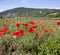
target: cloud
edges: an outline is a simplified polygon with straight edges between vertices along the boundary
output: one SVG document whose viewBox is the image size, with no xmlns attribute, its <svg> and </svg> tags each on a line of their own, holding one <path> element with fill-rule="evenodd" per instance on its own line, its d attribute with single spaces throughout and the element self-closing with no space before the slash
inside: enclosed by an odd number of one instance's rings
<svg viewBox="0 0 60 55">
<path fill-rule="evenodd" d="M 23 0 L 20 2 L 24 3 L 27 2 Z"/>
</svg>

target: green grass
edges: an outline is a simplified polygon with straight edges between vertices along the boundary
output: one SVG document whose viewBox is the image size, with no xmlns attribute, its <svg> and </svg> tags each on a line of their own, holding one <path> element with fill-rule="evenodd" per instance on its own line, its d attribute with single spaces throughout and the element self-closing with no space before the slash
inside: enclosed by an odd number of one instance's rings
<svg viewBox="0 0 60 55">
<path fill-rule="evenodd" d="M 27 22 L 26 21 L 25 19 L 21 19 L 22 21 L 19 22 L 21 26 L 17 29 L 15 26 L 16 23 L 18 23 L 16 20 L 18 19 L 7 19 L 11 21 L 5 22 L 6 18 L 5 20 L 1 20 L 0 23 L 0 30 L 4 24 L 8 26 L 8 28 L 9 28 L 7 32 L 4 36 L 4 38 L 0 38 L 0 54 L 2 55 L 6 54 L 4 55 L 11 55 L 9 54 L 16 55 L 60 55 L 60 28 L 59 30 L 60 26 L 56 25 L 56 20 L 49 20 L 51 21 L 47 20 L 40 20 L 40 22 L 37 21 L 40 19 L 35 19 L 31 18 L 30 20 L 29 18 Z M 28 32 L 22 25 L 22 24 L 24 20 L 24 23 L 28 23 L 32 20 L 39 22 L 36 24 L 38 27 L 35 32 L 31 34 L 32 33 L 28 33 Z M 23 29 L 25 31 L 23 36 L 19 38 L 14 38 L 13 32 L 14 33 L 16 31 L 21 29 Z M 52 34 L 48 34 L 44 31 L 47 29 L 51 28 L 50 25 L 51 24 L 55 25 L 54 26 L 55 31 L 53 32 L 50 33 Z M 39 30 L 42 30 L 43 32 L 43 34 L 41 35 L 36 36 L 36 35 Z M 43 29 L 40 27 L 44 24 L 46 28 L 44 29 Z M 10 32 L 12 33 L 11 35 L 7 33 Z M 45 21 L 45 23 L 42 22 Z M 2 47 L 3 50 L 1 50 Z M 31 24 L 30 26 L 32 26 Z"/>
</svg>

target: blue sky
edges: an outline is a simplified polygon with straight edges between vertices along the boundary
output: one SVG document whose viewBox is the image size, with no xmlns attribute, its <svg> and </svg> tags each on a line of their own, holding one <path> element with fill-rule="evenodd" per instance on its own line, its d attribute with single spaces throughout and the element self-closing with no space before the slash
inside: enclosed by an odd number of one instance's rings
<svg viewBox="0 0 60 55">
<path fill-rule="evenodd" d="M 52 8 L 60 9 L 60 0 L 0 0 L 0 12 L 6 10 L 18 7 L 22 7 L 33 8 L 50 8 L 54 9 Z"/>
</svg>

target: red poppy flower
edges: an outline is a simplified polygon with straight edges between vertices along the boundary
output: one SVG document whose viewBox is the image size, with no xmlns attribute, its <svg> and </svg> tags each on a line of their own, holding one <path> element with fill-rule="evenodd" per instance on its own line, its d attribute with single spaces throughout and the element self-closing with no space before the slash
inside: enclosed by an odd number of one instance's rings
<svg viewBox="0 0 60 55">
<path fill-rule="evenodd" d="M 5 33 L 7 32 L 8 28 L 9 27 L 5 25 L 2 27 L 2 31 L 3 29 Z"/>
<path fill-rule="evenodd" d="M 34 33 L 34 29 L 32 28 L 31 28 L 27 31 L 30 33 Z"/>
<path fill-rule="evenodd" d="M 46 29 L 45 32 L 49 34 L 50 34 L 50 30 Z"/>
<path fill-rule="evenodd" d="M 2 38 L 5 34 L 4 30 L 0 30 L 0 38 Z"/>
<path fill-rule="evenodd" d="M 0 33 L 3 34 L 4 34 L 4 30 L 0 30 Z"/>
<path fill-rule="evenodd" d="M 25 28 L 26 30 L 29 26 L 29 24 L 22 24 Z"/>
<path fill-rule="evenodd" d="M 18 24 L 17 22 L 16 27 L 19 28 L 20 26 L 19 22 Z"/>
<path fill-rule="evenodd" d="M 45 30 L 45 32 L 49 32 L 49 30 Z"/>
<path fill-rule="evenodd" d="M 60 22 L 57 22 L 57 25 L 60 25 Z"/>
<path fill-rule="evenodd" d="M 18 30 L 20 31 L 15 31 L 14 34 L 14 36 L 19 37 L 24 35 L 24 30 Z"/>
<path fill-rule="evenodd" d="M 30 24 L 32 24 L 32 25 L 36 23 L 33 21 L 31 21 Z"/>
<path fill-rule="evenodd" d="M 31 27 L 34 28 L 34 29 L 38 27 L 37 25 Z"/>
</svg>

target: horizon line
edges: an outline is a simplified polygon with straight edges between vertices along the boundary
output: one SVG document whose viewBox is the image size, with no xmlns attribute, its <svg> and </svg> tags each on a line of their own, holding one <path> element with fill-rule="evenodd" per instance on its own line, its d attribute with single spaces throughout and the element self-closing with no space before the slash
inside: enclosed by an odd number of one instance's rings
<svg viewBox="0 0 60 55">
<path fill-rule="evenodd" d="M 13 7 L 15 8 L 11 8 L 0 11 L 1 12 L 3 12 L 11 9 L 20 8 L 27 8 L 38 9 L 60 9 L 60 8 L 54 8 L 42 7 Z"/>
</svg>

